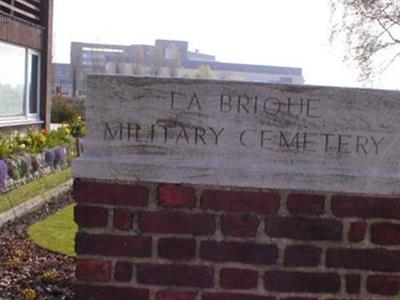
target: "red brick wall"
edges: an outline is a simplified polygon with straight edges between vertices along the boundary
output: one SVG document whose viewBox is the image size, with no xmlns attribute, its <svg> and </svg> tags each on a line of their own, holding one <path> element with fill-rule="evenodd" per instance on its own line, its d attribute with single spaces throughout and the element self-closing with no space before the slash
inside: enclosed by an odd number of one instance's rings
<svg viewBox="0 0 400 300">
<path fill-rule="evenodd" d="M 343 300 L 394 299 L 400 288 L 400 199 L 320 194 L 306 194 L 252 189 L 244 191 L 175 185 L 163 185 L 147 184 L 133 185 L 75 180 L 74 193 L 76 201 L 75 218 L 80 227 L 76 240 L 76 249 L 78 254 L 76 300 L 136 299 L 175 300 Z"/>
</svg>

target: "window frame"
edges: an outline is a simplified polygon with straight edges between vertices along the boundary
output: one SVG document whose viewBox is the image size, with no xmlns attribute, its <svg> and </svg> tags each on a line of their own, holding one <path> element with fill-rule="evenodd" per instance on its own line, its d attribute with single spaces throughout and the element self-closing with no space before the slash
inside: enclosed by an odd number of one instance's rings
<svg viewBox="0 0 400 300">
<path fill-rule="evenodd" d="M 40 124 L 44 123 L 40 116 L 41 102 L 41 82 L 42 78 L 41 69 L 41 52 L 33 49 L 3 41 L 0 41 L 0 44 L 8 45 L 14 47 L 22 48 L 25 52 L 25 61 L 24 76 L 25 80 L 24 84 L 23 101 L 24 102 L 22 115 L 18 116 L 0 116 L 0 128 L 3 127 L 23 125 Z M 32 55 L 36 55 L 38 57 L 37 80 L 37 102 L 36 113 L 30 113 L 29 109 L 30 107 L 30 87 L 31 77 L 32 59 Z"/>
<path fill-rule="evenodd" d="M 32 49 L 27 48 L 26 59 L 26 74 L 25 101 L 26 115 L 28 120 L 40 120 L 40 99 L 41 93 L 40 89 L 41 83 L 41 59 L 40 52 Z M 30 95 L 31 77 L 32 59 L 32 55 L 36 55 L 38 58 L 37 79 L 36 94 L 37 100 L 36 109 L 36 113 L 30 113 L 29 108 L 30 110 L 30 100 L 31 102 Z"/>
</svg>

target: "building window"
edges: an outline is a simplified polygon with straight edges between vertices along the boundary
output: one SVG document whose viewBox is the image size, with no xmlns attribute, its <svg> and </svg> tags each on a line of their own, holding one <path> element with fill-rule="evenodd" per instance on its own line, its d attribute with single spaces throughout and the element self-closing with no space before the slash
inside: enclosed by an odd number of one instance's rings
<svg viewBox="0 0 400 300">
<path fill-rule="evenodd" d="M 28 78 L 29 84 L 28 89 L 29 93 L 28 97 L 29 101 L 28 100 L 29 108 L 29 114 L 32 115 L 38 115 L 39 111 L 39 65 L 39 55 L 36 53 L 29 51 L 28 68 L 29 66 L 28 73 Z"/>
<path fill-rule="evenodd" d="M 40 57 L 39 53 L 33 50 L 0 42 L 0 124 L 4 124 L 14 122 L 22 122 L 28 120 L 39 120 L 40 104 Z"/>
</svg>

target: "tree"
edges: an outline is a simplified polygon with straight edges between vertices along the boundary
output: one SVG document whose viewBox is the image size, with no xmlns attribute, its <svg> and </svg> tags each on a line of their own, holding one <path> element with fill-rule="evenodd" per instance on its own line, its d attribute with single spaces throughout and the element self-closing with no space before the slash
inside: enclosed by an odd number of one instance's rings
<svg viewBox="0 0 400 300">
<path fill-rule="evenodd" d="M 139 46 L 135 47 L 133 55 L 133 64 L 134 68 L 133 73 L 136 75 L 144 75 L 145 71 L 145 56 L 143 48 L 140 44 Z"/>
<path fill-rule="evenodd" d="M 125 74 L 125 65 L 123 59 L 124 58 L 120 55 L 115 58 L 115 74 L 119 75 L 121 74 Z"/>
<path fill-rule="evenodd" d="M 200 65 L 197 69 L 193 70 L 187 70 L 183 73 L 182 77 L 188 79 L 194 78 L 199 79 L 215 79 L 215 77 L 214 73 L 210 67 L 211 66 L 204 64 L 206 65 Z"/>
<path fill-rule="evenodd" d="M 81 58 L 77 53 L 76 51 L 72 51 L 71 54 L 71 69 L 72 89 L 72 96 L 75 97 L 77 96 L 78 87 L 79 75 L 81 71 Z"/>
<path fill-rule="evenodd" d="M 155 76 L 161 76 L 163 73 L 163 68 L 165 63 L 163 53 L 161 47 L 157 46 L 154 49 L 152 63 L 151 74 Z"/>
<path fill-rule="evenodd" d="M 180 52 L 177 46 L 173 43 L 171 43 L 166 49 L 166 59 L 170 77 L 178 77 L 179 73 L 179 70 L 181 62 L 180 56 Z"/>
<path fill-rule="evenodd" d="M 194 74 L 194 78 L 203 79 L 214 79 L 214 74 L 212 70 L 209 65 L 200 65 L 197 69 L 195 73 Z"/>
<path fill-rule="evenodd" d="M 330 0 L 331 8 L 331 42 L 336 41 L 345 42 L 346 48 L 346 54 L 343 56 L 345 61 L 355 62 L 360 69 L 360 79 L 363 81 L 372 81 L 376 75 L 385 71 L 396 62 L 400 57 L 400 1 L 396 0 Z"/>
<path fill-rule="evenodd" d="M 90 72 L 95 74 L 104 73 L 105 67 L 105 60 L 104 53 L 103 53 L 100 51 L 91 50 L 86 52 L 89 57 L 90 63 Z"/>
<path fill-rule="evenodd" d="M 222 80 L 239 81 L 246 81 L 246 78 L 238 73 L 233 73 L 227 72 L 222 74 Z"/>
</svg>

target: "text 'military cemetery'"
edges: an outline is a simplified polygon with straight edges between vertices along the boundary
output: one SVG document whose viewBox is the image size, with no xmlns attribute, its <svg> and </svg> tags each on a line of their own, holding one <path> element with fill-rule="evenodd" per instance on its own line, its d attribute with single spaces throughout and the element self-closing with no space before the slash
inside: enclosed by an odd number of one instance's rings
<svg viewBox="0 0 400 300">
<path fill-rule="evenodd" d="M 392 91 L 348 89 L 325 87 L 262 84 L 252 83 L 101 76 L 92 76 L 89 81 L 90 89 L 87 106 L 88 135 L 85 140 L 85 154 L 75 165 L 75 176 L 82 178 L 96 177 L 106 179 L 204 184 L 226 186 L 290 189 L 381 194 L 400 194 L 400 93 Z"/>
</svg>

